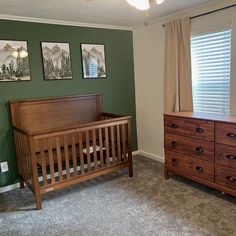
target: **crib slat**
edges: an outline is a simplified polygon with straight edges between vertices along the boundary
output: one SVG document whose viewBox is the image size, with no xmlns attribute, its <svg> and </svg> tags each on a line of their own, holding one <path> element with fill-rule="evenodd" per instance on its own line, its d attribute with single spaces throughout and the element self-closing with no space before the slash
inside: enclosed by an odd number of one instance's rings
<svg viewBox="0 0 236 236">
<path fill-rule="evenodd" d="M 47 185 L 48 184 L 47 179 L 46 163 L 45 154 L 43 146 L 43 143 L 41 139 L 40 144 L 40 156 L 42 171 L 44 185 Z"/>
<path fill-rule="evenodd" d="M 19 137 L 18 143 L 19 141 L 19 146 L 20 158 L 19 158 L 21 165 L 21 172 L 22 170 L 21 174 L 24 179 L 25 179 L 25 167 L 23 155 L 23 151 L 22 138 L 23 137 L 19 132 L 18 139 Z"/>
<path fill-rule="evenodd" d="M 25 155 L 27 162 L 27 167 L 28 165 L 27 172 L 27 182 L 29 183 L 32 178 L 31 177 L 30 171 L 28 169 L 30 166 L 31 165 L 29 159 L 29 155 L 30 157 L 28 150 L 29 150 L 29 146 L 28 139 L 25 135 L 24 138 L 25 136 Z"/>
<path fill-rule="evenodd" d="M 26 151 L 25 142 L 25 137 L 23 134 L 21 138 L 22 140 L 22 153 L 24 162 L 25 162 L 23 166 L 24 168 L 24 175 L 27 182 L 29 177 L 28 175 L 28 171 L 29 172 L 27 167 L 28 165 L 27 161 L 28 162 L 25 151 Z"/>
<path fill-rule="evenodd" d="M 120 133 L 120 126 L 118 125 L 116 126 L 117 136 L 117 142 L 118 156 L 118 161 L 121 161 L 121 147 L 120 140 L 121 142 Z"/>
<path fill-rule="evenodd" d="M 77 165 L 76 152 L 75 136 L 75 134 L 72 134 L 72 156 L 73 162 L 74 176 L 78 175 L 77 169 Z"/>
<path fill-rule="evenodd" d="M 19 149 L 18 136 L 18 132 L 16 130 L 12 131 L 14 132 L 14 136 L 15 144 L 16 152 L 17 162 L 19 175 L 21 175 L 22 171 L 21 170 L 21 166 L 19 154 Z M 21 188 L 22 187 L 23 187 L 22 181 L 20 177 Z"/>
<path fill-rule="evenodd" d="M 93 145 L 93 150 L 94 164 L 94 169 L 97 169 L 97 156 L 96 145 L 97 147 L 96 142 L 96 130 L 92 130 Z"/>
<path fill-rule="evenodd" d="M 69 156 L 68 145 L 67 136 L 64 136 L 64 146 L 63 144 L 64 148 L 65 157 L 66 171 L 67 179 L 71 178 L 70 177 L 70 171 L 69 160 Z"/>
<path fill-rule="evenodd" d="M 101 168 L 104 164 L 103 155 L 103 144 L 102 133 L 102 129 L 99 129 L 99 139 L 100 153 L 100 162 Z"/>
<path fill-rule="evenodd" d="M 25 136 L 24 135 L 25 139 L 25 156 L 27 161 L 27 165 L 29 168 L 30 164 L 29 160 L 28 145 L 28 138 Z M 27 178 L 28 176 L 27 181 L 29 182 L 31 179 L 30 171 L 28 169 L 27 171 Z"/>
<path fill-rule="evenodd" d="M 24 166 L 24 177 L 28 182 L 29 178 L 29 174 L 28 174 L 29 172 L 27 168 L 25 167 L 28 165 L 27 160 L 28 162 L 26 155 L 25 150 L 26 152 L 25 137 L 26 139 L 25 135 L 22 135 L 22 149 L 23 161 L 26 162 L 23 166 Z"/>
<path fill-rule="evenodd" d="M 132 144 L 131 129 L 132 129 L 131 124 L 131 120 L 128 120 L 127 129 L 127 137 L 128 145 L 127 150 L 128 148 L 128 153 L 129 169 L 129 176 L 132 177 L 133 175 L 133 166 L 132 161 L 133 163 L 132 158 Z"/>
<path fill-rule="evenodd" d="M 82 132 L 80 132 L 79 135 L 79 156 L 80 160 L 81 174 L 84 174 L 84 164 L 83 151 L 83 147 L 82 136 Z"/>
<path fill-rule="evenodd" d="M 23 173 L 22 167 L 21 154 L 20 140 L 20 137 L 19 132 L 14 130 L 14 134 L 16 147 L 16 151 L 17 159 L 18 163 L 19 173 L 23 179 L 22 173 Z"/>
<path fill-rule="evenodd" d="M 52 141 L 49 137 L 48 142 L 48 151 L 49 159 L 50 169 L 51 183 L 54 183 L 55 182 L 54 167 L 53 153 L 52 150 Z"/>
<path fill-rule="evenodd" d="M 88 170 L 91 170 L 91 160 L 90 157 L 91 159 L 90 152 L 90 148 L 89 135 L 89 131 L 86 131 L 86 143 L 87 157 L 87 166 Z"/>
<path fill-rule="evenodd" d="M 25 145 L 26 151 L 25 149 L 26 153 L 27 161 L 28 165 L 28 169 L 29 167 L 31 168 L 32 164 L 31 166 L 30 158 L 31 154 L 30 156 L 29 144 L 29 140 L 27 136 L 25 136 L 25 143 L 26 147 Z M 30 185 L 32 184 L 31 179 L 32 181 L 32 174 L 29 170 L 27 171 L 28 175 L 28 179 L 27 181 Z"/>
<path fill-rule="evenodd" d="M 109 136 L 108 127 L 106 127 L 105 130 L 105 140 L 106 154 L 106 164 L 109 165 L 110 164 L 109 161 Z"/>
<path fill-rule="evenodd" d="M 56 146 L 57 158 L 58 168 L 59 176 L 59 180 L 63 180 L 62 167 L 61 152 L 60 141 L 60 137 L 56 137 Z"/>
<path fill-rule="evenodd" d="M 26 155 L 28 166 L 29 167 L 31 167 L 31 163 L 29 159 L 30 158 L 29 147 L 29 142 L 28 137 L 25 136 L 25 141 Z M 28 175 L 28 183 L 31 183 L 32 178 L 32 174 L 29 172 L 31 171 L 27 171 Z"/>
<path fill-rule="evenodd" d="M 125 132 L 125 124 L 122 124 L 122 138 L 123 152 L 123 160 L 126 160 L 126 147 Z"/>
<path fill-rule="evenodd" d="M 114 165 L 115 162 L 115 150 L 114 135 L 114 128 L 113 125 L 110 129 L 111 133 L 111 139 L 112 153 L 112 159 Z"/>
</svg>

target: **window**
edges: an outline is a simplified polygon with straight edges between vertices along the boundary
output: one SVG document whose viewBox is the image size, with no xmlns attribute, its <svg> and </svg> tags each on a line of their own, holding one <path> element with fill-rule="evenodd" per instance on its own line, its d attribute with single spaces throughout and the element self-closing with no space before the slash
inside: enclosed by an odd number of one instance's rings
<svg viewBox="0 0 236 236">
<path fill-rule="evenodd" d="M 220 31 L 196 36 L 192 36 L 191 41 L 192 65 L 192 76 L 193 98 L 194 111 L 199 112 L 206 112 L 222 114 L 230 114 L 230 88 L 231 66 L 231 29 L 225 29 Z"/>
</svg>

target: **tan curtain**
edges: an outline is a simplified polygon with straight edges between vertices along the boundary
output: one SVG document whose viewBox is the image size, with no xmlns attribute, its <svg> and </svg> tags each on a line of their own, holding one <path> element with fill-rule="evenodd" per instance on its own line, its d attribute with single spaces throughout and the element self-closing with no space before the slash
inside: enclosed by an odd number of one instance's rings
<svg viewBox="0 0 236 236">
<path fill-rule="evenodd" d="M 187 17 L 182 19 L 178 19 L 171 22 L 165 24 L 165 84 L 165 93 L 164 98 L 165 112 L 180 111 L 193 111 L 192 93 L 191 70 L 191 59 L 190 36 L 190 19 L 191 18 Z"/>
</svg>

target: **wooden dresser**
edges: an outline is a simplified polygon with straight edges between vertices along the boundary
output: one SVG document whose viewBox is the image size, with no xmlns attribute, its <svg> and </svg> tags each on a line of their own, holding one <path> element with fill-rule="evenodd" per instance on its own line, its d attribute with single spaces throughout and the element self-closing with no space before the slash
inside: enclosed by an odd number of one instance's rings
<svg viewBox="0 0 236 236">
<path fill-rule="evenodd" d="M 172 172 L 183 176 L 208 186 L 230 194 L 236 196 L 236 116 L 225 116 L 188 112 L 173 112 L 175 113 L 164 114 L 164 132 L 165 154 L 165 178 L 169 179 L 169 173 Z"/>
</svg>

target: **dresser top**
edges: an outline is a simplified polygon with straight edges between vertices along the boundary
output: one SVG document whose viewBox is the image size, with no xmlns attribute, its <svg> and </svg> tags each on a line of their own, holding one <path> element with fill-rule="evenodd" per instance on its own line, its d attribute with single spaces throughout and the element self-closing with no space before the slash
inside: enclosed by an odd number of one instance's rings
<svg viewBox="0 0 236 236">
<path fill-rule="evenodd" d="M 164 115 L 172 116 L 176 116 L 186 118 L 203 119 L 208 120 L 219 121 L 232 123 L 236 123 L 236 115 L 223 115 L 207 113 L 193 112 L 172 112 L 170 113 L 164 113 Z"/>
</svg>

